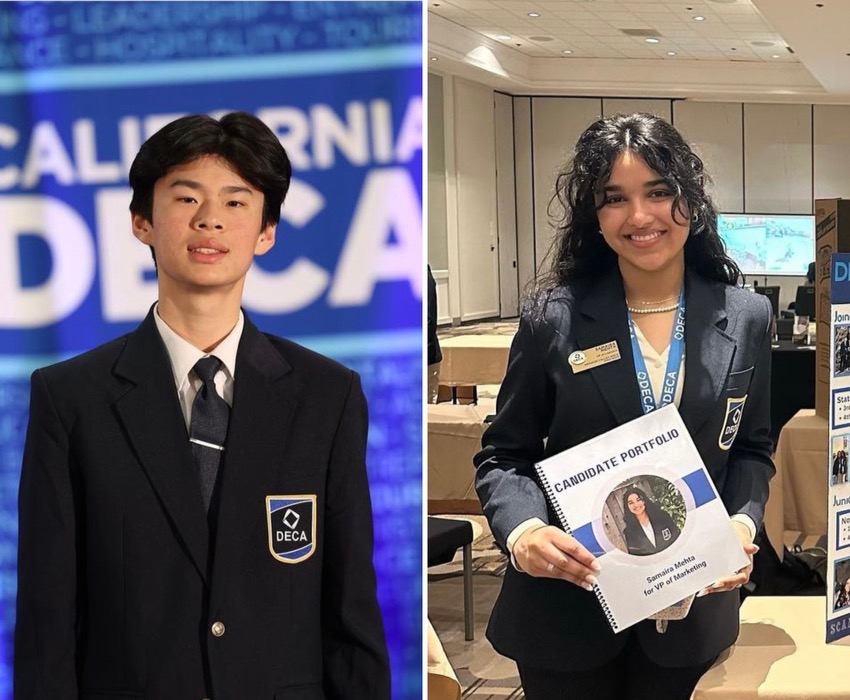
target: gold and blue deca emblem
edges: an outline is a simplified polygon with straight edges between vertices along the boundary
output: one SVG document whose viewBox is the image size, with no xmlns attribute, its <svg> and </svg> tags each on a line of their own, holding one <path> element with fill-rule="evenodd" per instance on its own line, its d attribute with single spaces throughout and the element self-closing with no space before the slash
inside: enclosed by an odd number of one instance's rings
<svg viewBox="0 0 850 700">
<path fill-rule="evenodd" d="M 316 546 L 316 509 L 317 499 L 316 495 L 279 495 L 266 497 L 266 509 L 270 552 L 275 559 L 283 563 L 294 564 L 306 560 L 314 553 Z"/>
</svg>

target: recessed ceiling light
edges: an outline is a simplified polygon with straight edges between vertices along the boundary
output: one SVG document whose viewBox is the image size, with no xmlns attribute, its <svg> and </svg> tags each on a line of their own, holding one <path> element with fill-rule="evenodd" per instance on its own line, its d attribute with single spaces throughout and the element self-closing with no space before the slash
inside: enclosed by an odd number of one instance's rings
<svg viewBox="0 0 850 700">
<path fill-rule="evenodd" d="M 780 57 L 781 56 L 777 54 L 773 54 L 772 57 L 774 59 L 779 59 Z"/>
<path fill-rule="evenodd" d="M 501 34 L 496 36 L 496 38 L 500 40 L 510 40 L 511 38 L 511 36 L 503 34 Z"/>
<path fill-rule="evenodd" d="M 573 52 L 572 50 L 566 49 L 561 52 L 564 54 L 572 54 Z"/>
<path fill-rule="evenodd" d="M 655 44 L 660 43 L 660 39 L 653 37 L 649 37 L 644 40 L 648 43 L 650 43 Z"/>
<path fill-rule="evenodd" d="M 433 61 L 437 61 L 438 59 L 438 57 L 431 57 L 430 60 Z"/>
<path fill-rule="evenodd" d="M 529 17 L 536 18 L 540 17 L 540 14 L 536 12 L 529 12 L 528 15 Z"/>
<path fill-rule="evenodd" d="M 706 18 L 704 16 L 700 15 L 695 15 L 697 16 L 693 16 L 693 20 L 696 21 L 704 21 Z"/>
<path fill-rule="evenodd" d="M 675 56 L 677 55 L 676 52 L 672 51 L 668 51 L 667 54 L 669 56 Z"/>
</svg>

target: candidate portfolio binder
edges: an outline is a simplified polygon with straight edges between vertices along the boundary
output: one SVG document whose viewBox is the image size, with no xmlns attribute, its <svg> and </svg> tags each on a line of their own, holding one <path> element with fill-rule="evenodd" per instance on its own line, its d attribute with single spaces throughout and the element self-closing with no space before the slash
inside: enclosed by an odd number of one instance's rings
<svg viewBox="0 0 850 700">
<path fill-rule="evenodd" d="M 535 465 L 544 490 L 564 529 L 596 556 L 601 567 L 594 590 L 615 633 L 651 616 L 750 564 L 736 535 L 726 510 L 674 404 L 669 404 Z"/>
</svg>

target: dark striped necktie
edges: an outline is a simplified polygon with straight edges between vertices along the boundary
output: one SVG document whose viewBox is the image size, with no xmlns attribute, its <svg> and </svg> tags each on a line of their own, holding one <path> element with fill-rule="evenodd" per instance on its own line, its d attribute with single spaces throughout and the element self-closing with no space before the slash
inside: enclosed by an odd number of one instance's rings
<svg viewBox="0 0 850 700">
<path fill-rule="evenodd" d="M 200 484 L 205 509 L 208 513 L 215 488 L 220 461 L 226 440 L 229 418 L 230 408 L 226 401 L 218 395 L 214 382 L 214 377 L 223 364 L 216 356 L 209 356 L 199 360 L 194 366 L 194 372 L 204 382 L 193 401 L 189 433 L 194 463 Z"/>
</svg>

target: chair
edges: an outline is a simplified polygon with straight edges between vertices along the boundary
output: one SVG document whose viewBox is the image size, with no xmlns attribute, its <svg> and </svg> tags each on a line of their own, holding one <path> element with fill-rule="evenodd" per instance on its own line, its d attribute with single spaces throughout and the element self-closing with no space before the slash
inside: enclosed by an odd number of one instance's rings
<svg viewBox="0 0 850 700">
<path fill-rule="evenodd" d="M 463 587 L 465 638 L 468 642 L 474 639 L 473 612 L 472 570 L 472 556 L 471 547 L 473 539 L 473 528 L 470 522 L 462 520 L 453 520 L 442 518 L 428 517 L 428 567 L 451 562 L 458 548 L 463 548 Z"/>
</svg>

